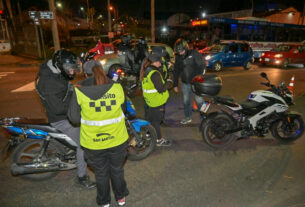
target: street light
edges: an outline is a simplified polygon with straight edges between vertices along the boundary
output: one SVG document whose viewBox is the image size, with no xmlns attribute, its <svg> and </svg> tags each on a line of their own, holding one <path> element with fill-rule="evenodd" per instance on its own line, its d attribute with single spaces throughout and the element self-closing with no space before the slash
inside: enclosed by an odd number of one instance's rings
<svg viewBox="0 0 305 207">
<path fill-rule="evenodd" d="M 56 4 L 58 8 L 62 8 L 62 3 L 61 2 L 57 2 Z"/>
<path fill-rule="evenodd" d="M 166 26 L 165 26 L 163 27 L 162 27 L 161 31 L 164 33 L 166 33 L 168 30 Z"/>
<path fill-rule="evenodd" d="M 206 17 L 206 13 L 204 12 L 202 12 L 202 17 L 205 18 Z"/>
<path fill-rule="evenodd" d="M 80 10 L 83 11 L 84 11 L 84 7 L 80 7 Z"/>
</svg>

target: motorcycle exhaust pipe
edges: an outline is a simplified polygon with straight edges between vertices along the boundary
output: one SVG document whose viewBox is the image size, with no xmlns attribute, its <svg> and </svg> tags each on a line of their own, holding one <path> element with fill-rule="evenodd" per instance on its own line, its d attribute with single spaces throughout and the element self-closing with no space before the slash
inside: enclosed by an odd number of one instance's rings
<svg viewBox="0 0 305 207">
<path fill-rule="evenodd" d="M 12 175 L 21 175 L 25 174 L 40 173 L 46 172 L 55 171 L 59 170 L 60 168 L 59 166 L 45 167 L 40 167 L 38 168 L 36 164 L 29 164 L 19 165 L 15 163 L 14 162 L 11 166 L 11 171 Z"/>
</svg>

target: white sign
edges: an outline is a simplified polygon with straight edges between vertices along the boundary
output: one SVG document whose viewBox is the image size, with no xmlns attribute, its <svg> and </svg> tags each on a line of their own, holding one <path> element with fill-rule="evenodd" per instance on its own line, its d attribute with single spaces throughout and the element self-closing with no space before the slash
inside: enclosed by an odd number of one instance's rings
<svg viewBox="0 0 305 207">
<path fill-rule="evenodd" d="M 40 11 L 40 19 L 54 19 L 53 12 L 47 11 Z"/>
</svg>

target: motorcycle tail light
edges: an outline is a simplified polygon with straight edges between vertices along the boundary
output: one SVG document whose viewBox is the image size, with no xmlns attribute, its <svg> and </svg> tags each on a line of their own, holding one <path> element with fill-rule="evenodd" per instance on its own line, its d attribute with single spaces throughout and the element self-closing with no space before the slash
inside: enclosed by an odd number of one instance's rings
<svg viewBox="0 0 305 207">
<path fill-rule="evenodd" d="M 204 81 L 203 76 L 195 76 L 192 80 L 192 82 L 203 83 Z"/>
</svg>

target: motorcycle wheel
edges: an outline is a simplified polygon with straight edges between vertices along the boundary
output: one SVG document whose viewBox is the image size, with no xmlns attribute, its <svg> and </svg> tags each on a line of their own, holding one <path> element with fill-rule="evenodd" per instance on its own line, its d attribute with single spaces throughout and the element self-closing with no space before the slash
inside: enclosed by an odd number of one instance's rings
<svg viewBox="0 0 305 207">
<path fill-rule="evenodd" d="M 272 125 L 271 128 L 271 132 L 273 136 L 281 142 L 284 143 L 288 143 L 293 141 L 301 137 L 304 132 L 304 122 L 301 116 L 297 115 L 292 115 L 294 116 L 289 116 L 290 122 L 288 122 L 288 117 L 285 119 L 279 120 Z"/>
<path fill-rule="evenodd" d="M 225 147 L 237 140 L 237 137 L 231 134 L 232 135 L 226 135 L 224 130 L 228 130 L 233 128 L 234 127 L 234 123 L 231 118 L 227 115 L 223 113 L 216 114 L 216 115 L 203 120 L 201 124 L 201 129 L 202 137 L 205 143 L 210 147 L 214 149 L 220 149 Z"/>
<path fill-rule="evenodd" d="M 132 161 L 137 161 L 141 160 L 145 158 L 154 150 L 156 143 L 157 135 L 155 130 L 151 125 L 141 126 L 141 130 L 138 134 L 140 138 L 140 142 L 142 143 L 136 143 L 136 139 L 133 137 L 131 137 L 129 141 L 128 152 L 128 159 Z"/>
<path fill-rule="evenodd" d="M 38 156 L 43 145 L 43 140 L 32 140 L 28 139 L 17 146 L 17 147 L 13 153 L 12 158 L 12 163 L 22 164 L 29 163 L 33 163 Z M 57 158 L 58 153 L 59 154 L 63 154 L 64 152 L 64 148 L 55 141 L 50 141 L 50 142 L 46 151 L 43 157 L 42 156 L 42 160 L 45 160 L 49 158 Z M 51 172 L 46 172 L 29 174 L 19 175 L 21 177 L 28 180 L 36 181 L 40 181 L 44 180 L 49 179 L 56 176 L 59 172 L 60 171 L 53 171 Z"/>
</svg>

